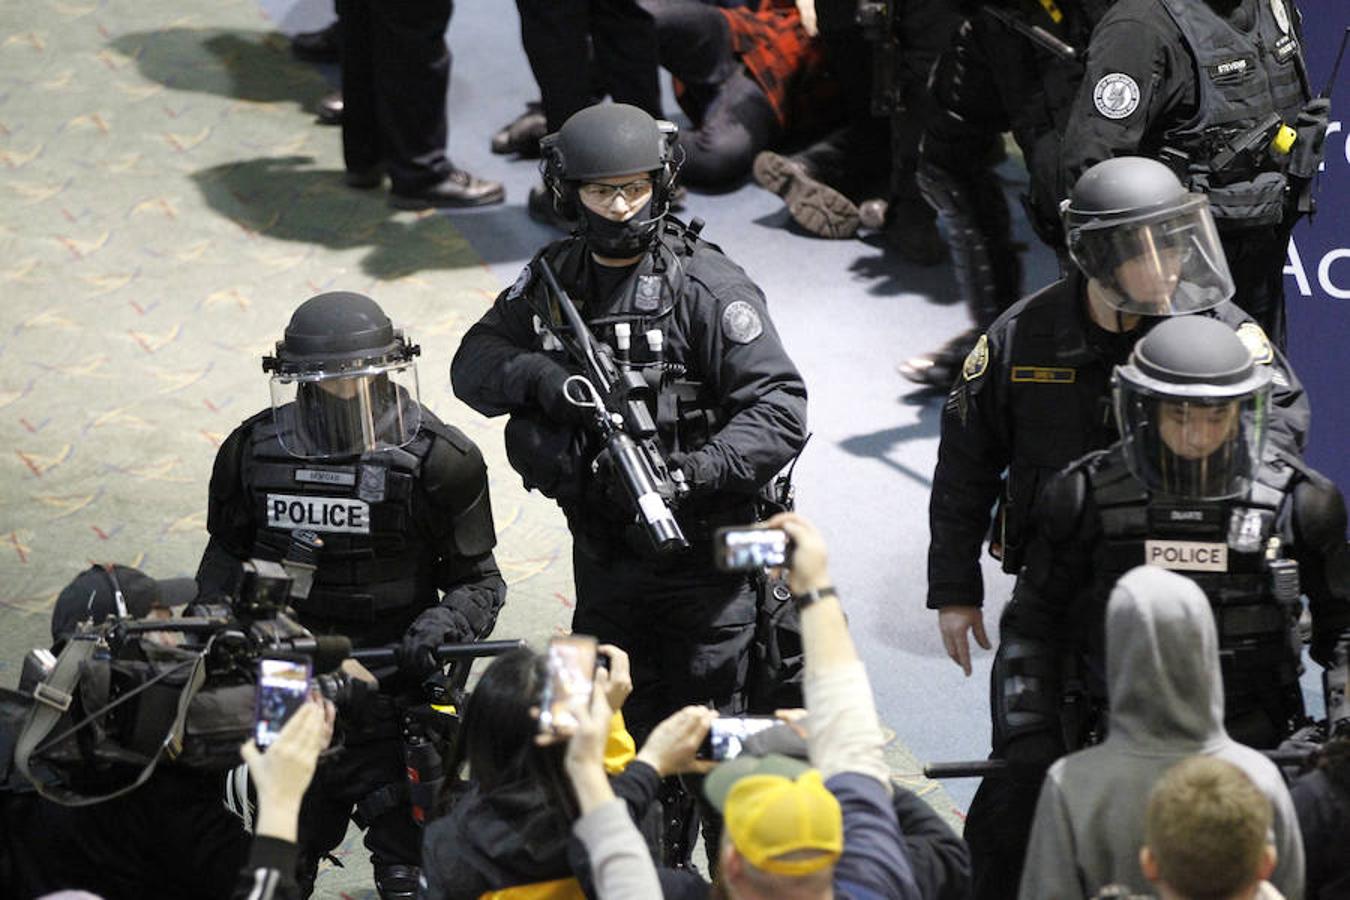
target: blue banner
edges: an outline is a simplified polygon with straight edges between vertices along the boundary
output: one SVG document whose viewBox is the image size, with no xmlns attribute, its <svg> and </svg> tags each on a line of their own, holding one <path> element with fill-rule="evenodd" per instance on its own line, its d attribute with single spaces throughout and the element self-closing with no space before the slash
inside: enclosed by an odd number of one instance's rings
<svg viewBox="0 0 1350 900">
<path fill-rule="evenodd" d="M 1316 184 L 1317 213 L 1294 229 L 1285 269 L 1285 292 L 1289 325 L 1289 354 L 1294 368 L 1308 392 L 1312 406 L 1311 438 L 1306 460 L 1337 483 L 1343 493 L 1350 493 L 1350 217 L 1350 51 L 1333 85 L 1331 117 L 1321 173 Z M 1313 91 L 1320 92 L 1326 87 L 1343 34 L 1350 21 L 1345 0 L 1307 0 L 1301 4 L 1305 57 Z"/>
</svg>

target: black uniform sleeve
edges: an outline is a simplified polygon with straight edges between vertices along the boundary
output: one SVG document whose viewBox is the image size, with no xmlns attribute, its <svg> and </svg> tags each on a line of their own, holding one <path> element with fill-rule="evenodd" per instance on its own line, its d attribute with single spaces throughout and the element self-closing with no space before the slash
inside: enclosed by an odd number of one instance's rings
<svg viewBox="0 0 1350 900">
<path fill-rule="evenodd" d="M 492 517 L 487 468 L 480 451 L 467 437 L 453 431 L 454 441 L 438 436 L 423 463 L 421 483 L 427 500 L 426 525 L 435 539 L 439 552 L 436 567 L 437 586 L 444 594 L 441 605 L 455 612 L 464 619 L 458 632 L 481 639 L 490 634 L 506 596 L 506 587 L 492 552 L 496 539 Z"/>
<path fill-rule="evenodd" d="M 695 490 L 722 490 L 755 493 L 801 450 L 806 440 L 806 389 L 801 376 L 785 351 L 768 312 L 763 294 L 741 269 L 714 251 L 700 250 L 691 265 L 680 315 L 687 316 L 691 353 L 718 404 L 723 423 L 711 441 L 686 459 L 684 466 Z"/>
<path fill-rule="evenodd" d="M 254 839 L 248 861 L 241 871 L 233 895 L 233 900 L 298 900 L 302 895 L 294 877 L 298 850 L 295 844 L 274 837 L 260 836 Z"/>
<path fill-rule="evenodd" d="M 1291 554 L 1299 563 L 1301 586 L 1308 598 L 1313 630 L 1310 654 L 1323 668 L 1334 664 L 1334 648 L 1340 639 L 1350 634 L 1350 553 L 1346 541 L 1347 514 L 1343 497 L 1335 485 L 1319 475 L 1300 480 L 1293 488 L 1292 524 L 1294 540 Z"/>
<path fill-rule="evenodd" d="M 1086 169 L 1104 160 L 1127 155 L 1155 155 L 1160 147 L 1152 146 L 1158 121 L 1182 102 L 1193 76 L 1190 59 L 1160 4 L 1138 0 L 1123 0 L 1107 13 L 1093 33 L 1087 55 L 1086 70 L 1073 105 L 1062 146 L 1061 161 L 1062 184 L 1071 188 Z"/>
<path fill-rule="evenodd" d="M 247 425 L 241 425 L 232 432 L 217 452 L 209 485 L 207 524 L 209 539 L 196 575 L 200 597 L 235 593 L 242 577 L 241 563 L 249 557 L 254 541 L 255 526 L 248 496 L 241 481 L 242 457 L 247 447 L 249 431 Z"/>
<path fill-rule="evenodd" d="M 1003 487 L 1003 473 L 1010 461 L 1004 376 L 1005 331 L 997 322 L 967 360 L 943 407 L 938 455 L 929 501 L 930 539 L 928 555 L 928 608 L 937 609 L 947 606 L 982 606 L 983 584 L 979 561 L 983 542 L 989 530 L 991 514 Z"/>
<path fill-rule="evenodd" d="M 538 339 L 533 326 L 533 314 L 523 292 L 512 289 L 502 293 L 479 321 L 465 335 L 451 363 L 451 379 L 453 391 L 458 398 L 483 415 L 496 416 L 533 406 L 543 406 L 539 399 L 551 385 L 556 387 L 568 374 L 562 366 L 543 352 L 535 350 Z"/>
<path fill-rule="evenodd" d="M 926 801 L 899 784 L 894 784 L 892 801 L 915 879 L 921 896 L 930 900 L 963 900 L 968 896 L 971 885 L 972 873 L 969 847 L 944 820 L 937 815 Z"/>
</svg>

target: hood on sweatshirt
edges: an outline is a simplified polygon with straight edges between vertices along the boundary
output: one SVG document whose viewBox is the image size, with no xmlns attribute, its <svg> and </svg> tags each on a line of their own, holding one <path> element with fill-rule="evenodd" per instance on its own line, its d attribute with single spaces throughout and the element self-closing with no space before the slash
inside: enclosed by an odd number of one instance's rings
<svg viewBox="0 0 1350 900">
<path fill-rule="evenodd" d="M 1174 572 L 1151 566 L 1140 566 L 1123 575 L 1112 591 L 1106 614 L 1109 740 L 1126 742 L 1141 749 L 1200 752 L 1231 741 L 1223 727 L 1224 705 L 1216 627 L 1208 598 L 1193 581 Z"/>
</svg>

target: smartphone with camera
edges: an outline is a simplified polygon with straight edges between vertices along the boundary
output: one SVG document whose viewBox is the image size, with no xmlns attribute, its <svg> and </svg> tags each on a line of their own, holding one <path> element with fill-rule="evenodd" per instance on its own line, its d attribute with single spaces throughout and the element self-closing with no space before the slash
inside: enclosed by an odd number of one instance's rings
<svg viewBox="0 0 1350 900">
<path fill-rule="evenodd" d="M 308 658 L 287 658 L 265 657 L 259 660 L 254 725 L 254 739 L 259 748 L 264 749 L 275 741 L 285 723 L 306 702 L 312 679 L 312 664 Z"/>
<path fill-rule="evenodd" d="M 743 752 L 745 739 L 754 734 L 779 724 L 779 720 L 771 717 L 720 717 L 712 721 L 710 729 L 697 754 L 697 758 L 719 761 L 734 759 Z"/>
<path fill-rule="evenodd" d="M 547 675 L 540 704 L 539 725 L 540 732 L 573 731 L 579 724 L 579 717 L 589 707 L 598 659 L 597 640 L 593 637 L 582 635 L 571 635 L 551 638 L 546 653 Z"/>
<path fill-rule="evenodd" d="M 783 530 L 750 526 L 719 528 L 714 535 L 715 565 L 723 571 L 736 572 L 751 571 L 763 568 L 781 567 L 790 565 L 792 545 L 789 536 Z"/>
</svg>

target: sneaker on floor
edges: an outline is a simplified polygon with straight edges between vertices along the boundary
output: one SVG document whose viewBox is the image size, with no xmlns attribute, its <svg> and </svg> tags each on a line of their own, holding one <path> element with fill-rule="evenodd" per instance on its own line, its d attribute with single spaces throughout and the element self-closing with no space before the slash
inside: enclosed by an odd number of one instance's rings
<svg viewBox="0 0 1350 900">
<path fill-rule="evenodd" d="M 845 195 L 813 177 L 808 168 L 800 161 L 769 151 L 763 151 L 756 156 L 752 168 L 753 176 L 759 185 L 783 198 L 793 220 L 810 234 L 832 239 L 852 238 L 856 233 L 860 225 L 859 208 Z"/>
<path fill-rule="evenodd" d="M 540 154 L 539 141 L 547 133 L 546 120 L 540 101 L 527 103 L 525 112 L 497 131 L 492 137 L 490 143 L 491 152 L 500 155 L 518 155 L 523 158 L 538 158 Z"/>
<path fill-rule="evenodd" d="M 329 126 L 337 126 L 342 124 L 344 105 L 342 92 L 338 91 L 326 95 L 319 100 L 315 110 L 318 123 Z"/>
<path fill-rule="evenodd" d="M 955 337 L 935 351 L 913 357 L 899 364 L 898 370 L 901 375 L 911 382 L 935 389 L 946 391 L 951 387 L 960 371 L 965 359 L 977 343 L 982 332 L 978 329 L 971 329 Z"/>
<path fill-rule="evenodd" d="M 570 232 L 577 224 L 576 220 L 563 217 L 555 208 L 552 195 L 544 186 L 536 185 L 530 189 L 527 201 L 527 212 L 531 219 L 541 224 L 552 227 L 565 232 Z"/>
<path fill-rule="evenodd" d="M 462 169 L 452 168 L 448 175 L 441 181 L 412 192 L 390 191 L 389 205 L 397 209 L 416 210 L 431 208 L 460 208 L 490 205 L 503 202 L 505 195 L 503 185 L 499 182 L 479 178 Z"/>
</svg>

